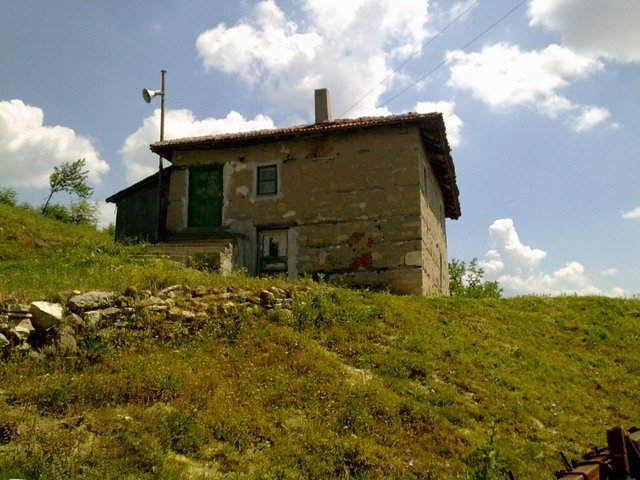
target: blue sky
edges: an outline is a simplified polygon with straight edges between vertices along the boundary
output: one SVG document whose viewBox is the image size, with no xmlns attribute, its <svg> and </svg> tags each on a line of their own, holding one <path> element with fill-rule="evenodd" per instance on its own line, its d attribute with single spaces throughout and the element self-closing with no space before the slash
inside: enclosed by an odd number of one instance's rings
<svg viewBox="0 0 640 480">
<path fill-rule="evenodd" d="M 103 199 L 154 171 L 158 160 L 147 148 L 159 135 L 159 100 L 147 105 L 140 96 L 141 88 L 160 89 L 160 69 L 167 69 L 167 138 L 286 126 L 312 122 L 313 88 L 330 88 L 334 118 L 439 110 L 444 114 L 461 192 L 462 218 L 447 222 L 449 256 L 467 261 L 477 256 L 490 279 L 499 279 L 507 294 L 600 294 L 622 296 L 640 294 L 640 28 L 640 3 L 636 0 L 527 0 L 518 6 L 520 0 L 291 0 L 59 1 L 0 0 L 0 186 L 16 189 L 21 200 L 36 205 L 46 199 L 48 177 L 54 165 L 85 157 L 105 223 L 114 220 L 114 208 Z M 466 48 L 460 49 L 517 6 L 514 11 Z M 358 99 L 372 89 L 371 93 L 349 110 Z"/>
</svg>

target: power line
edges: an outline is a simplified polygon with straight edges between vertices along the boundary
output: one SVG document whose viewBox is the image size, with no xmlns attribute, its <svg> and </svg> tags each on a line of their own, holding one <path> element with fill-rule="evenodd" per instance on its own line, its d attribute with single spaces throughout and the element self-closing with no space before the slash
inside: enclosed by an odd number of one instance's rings
<svg viewBox="0 0 640 480">
<path fill-rule="evenodd" d="M 340 117 L 342 118 L 357 105 L 368 96 L 376 89 L 390 78 L 402 67 L 422 51 L 443 33 L 460 18 L 479 2 L 481 0 L 476 0 L 457 16 L 434 36 L 425 43 L 417 50 L 415 51 L 409 56 L 380 82 L 370 89 L 348 108 Z"/>
<path fill-rule="evenodd" d="M 509 11 L 472 39 L 454 52 L 454 54 L 446 58 L 435 67 L 424 75 L 378 106 L 378 108 L 383 107 L 427 77 L 436 71 L 442 66 L 448 63 L 460 53 L 464 51 L 467 47 L 483 36 L 510 15 L 528 0 L 522 0 Z"/>
</svg>

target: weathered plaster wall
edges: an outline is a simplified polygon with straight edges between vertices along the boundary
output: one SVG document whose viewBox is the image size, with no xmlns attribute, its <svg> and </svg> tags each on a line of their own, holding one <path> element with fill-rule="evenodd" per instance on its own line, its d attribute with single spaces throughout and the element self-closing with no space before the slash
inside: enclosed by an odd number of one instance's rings
<svg viewBox="0 0 640 480">
<path fill-rule="evenodd" d="M 188 174 L 188 170 L 175 169 L 172 173 L 169 186 L 169 191 L 167 211 L 166 230 L 170 233 L 175 233 L 181 231 L 186 227 L 187 217 L 187 202 Z"/>
<path fill-rule="evenodd" d="M 175 153 L 172 164 L 177 168 L 210 163 L 224 163 L 224 195 L 222 225 L 228 231 L 245 235 L 238 254 L 242 265 L 252 273 L 256 272 L 257 231 L 262 228 L 289 228 L 289 275 L 320 273 L 351 284 L 388 288 L 397 293 L 435 293 L 440 287 L 442 276 L 435 273 L 439 270 L 439 255 L 444 251 L 446 264 L 446 245 L 443 232 L 439 236 L 434 230 L 438 224 L 444 225 L 443 209 L 432 207 L 438 204 L 439 187 L 432 171 L 428 176 L 434 183 L 427 186 L 428 202 L 422 197 L 420 169 L 425 156 L 417 128 L 397 127 L 286 141 L 226 149 Z M 186 228 L 188 170 L 177 170 L 171 184 L 167 228 L 176 233 Z M 278 164 L 278 195 L 256 196 L 256 166 Z M 438 260 L 435 267 L 429 263 Z"/>
</svg>

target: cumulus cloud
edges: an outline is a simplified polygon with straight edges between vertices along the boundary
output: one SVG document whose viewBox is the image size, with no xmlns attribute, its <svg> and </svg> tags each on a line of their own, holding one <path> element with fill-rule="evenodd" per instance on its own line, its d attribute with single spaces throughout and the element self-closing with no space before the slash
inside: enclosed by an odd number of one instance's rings
<svg viewBox="0 0 640 480">
<path fill-rule="evenodd" d="M 206 118 L 199 121 L 189 109 L 165 111 L 165 139 L 178 138 L 274 128 L 273 122 L 268 116 L 258 115 L 252 120 L 245 119 L 240 113 L 232 111 L 224 118 Z M 144 119 L 143 124 L 125 140 L 123 147 L 120 151 L 126 171 L 127 181 L 134 182 L 152 174 L 157 171 L 157 158 L 149 149 L 149 145 L 157 141 L 160 122 L 160 109 L 156 109 L 152 115 Z"/>
<path fill-rule="evenodd" d="M 115 224 L 116 216 L 116 204 L 101 201 L 99 202 L 95 202 L 95 204 L 98 208 L 98 227 L 103 228 L 111 224 Z"/>
<path fill-rule="evenodd" d="M 468 91 L 477 99 L 496 109 L 508 109 L 515 106 L 526 105 L 552 118 L 561 114 L 579 110 L 579 114 L 572 118 L 575 131 L 583 131 L 607 120 L 611 114 L 605 108 L 593 106 L 580 107 L 559 92 L 573 81 L 584 78 L 603 69 L 602 62 L 558 45 L 550 45 L 539 51 L 523 51 L 518 45 L 500 44 L 485 46 L 480 52 L 464 53 L 446 53 L 449 59 L 451 76 L 447 84 L 453 88 Z"/>
<path fill-rule="evenodd" d="M 196 48 L 206 70 L 214 68 L 236 75 L 248 84 L 258 86 L 272 104 L 287 107 L 296 111 L 311 112 L 312 91 L 316 88 L 328 87 L 332 93 L 333 113 L 340 116 L 370 89 L 389 75 L 390 79 L 348 112 L 348 116 L 389 114 L 388 109 L 375 107 L 381 95 L 403 77 L 398 73 L 392 73 L 391 64 L 418 49 L 428 34 L 426 26 L 428 1 L 420 0 L 349 0 L 302 0 L 300 13 L 304 18 L 297 23 L 287 17 L 274 0 L 263 0 L 256 5 L 251 17 L 242 20 L 232 26 L 221 24 L 202 33 L 197 39 Z"/>
<path fill-rule="evenodd" d="M 622 213 L 622 218 L 627 219 L 640 219 L 640 206 L 632 210 L 625 212 Z"/>
<path fill-rule="evenodd" d="M 415 106 L 415 111 L 419 113 L 425 113 L 438 112 L 442 113 L 447 132 L 447 136 L 449 143 L 452 148 L 455 148 L 459 146 L 461 142 L 461 130 L 464 122 L 454 113 L 455 102 L 451 101 L 439 101 L 437 102 L 420 102 Z"/>
<path fill-rule="evenodd" d="M 594 106 L 586 106 L 581 109 L 580 113 L 572 118 L 574 130 L 578 132 L 588 130 L 601 123 L 606 121 L 610 116 L 610 112 L 606 108 Z"/>
<path fill-rule="evenodd" d="M 561 34 L 562 44 L 577 52 L 594 57 L 600 57 L 623 62 L 640 62 L 640 30 L 637 24 L 640 17 L 640 3 L 636 0 L 617 0 L 604 3 L 600 0 L 531 0 L 528 12 L 531 19 L 531 25 L 542 25 Z"/>
<path fill-rule="evenodd" d="M 617 275 L 618 271 L 616 268 L 609 268 L 600 272 L 600 275 L 606 277 L 611 277 Z"/>
<path fill-rule="evenodd" d="M 546 251 L 528 246 L 522 243 L 516 230 L 512 218 L 496 219 L 489 228 L 489 233 L 491 248 L 486 254 L 480 265 L 484 269 L 488 279 L 497 280 L 506 292 L 517 294 L 547 294 L 552 295 L 563 294 L 599 295 L 605 293 L 595 285 L 592 278 L 586 271 L 583 265 L 576 261 L 570 261 L 561 268 L 547 274 L 542 270 L 541 262 L 548 255 Z M 616 287 L 612 291 L 607 293 L 612 296 L 624 296 L 629 294 L 624 290 Z M 612 268 L 600 273 L 605 276 L 615 275 L 618 271 Z"/>
<path fill-rule="evenodd" d="M 5 186 L 44 188 L 48 187 L 49 178 L 54 166 L 84 158 L 88 172 L 88 179 L 94 183 L 99 183 L 102 175 L 109 170 L 108 164 L 100 158 L 98 152 L 89 139 L 76 133 L 73 129 L 59 125 L 51 126 L 44 125 L 44 113 L 42 109 L 26 104 L 21 100 L 16 99 L 7 101 L 0 101 L 0 177 Z"/>
<path fill-rule="evenodd" d="M 448 24 L 460 15 L 464 13 L 463 20 L 467 18 L 479 3 L 475 0 L 458 0 L 448 8 L 435 12 L 441 23 Z M 436 3 L 435 7 L 438 11 L 438 6 Z"/>
</svg>

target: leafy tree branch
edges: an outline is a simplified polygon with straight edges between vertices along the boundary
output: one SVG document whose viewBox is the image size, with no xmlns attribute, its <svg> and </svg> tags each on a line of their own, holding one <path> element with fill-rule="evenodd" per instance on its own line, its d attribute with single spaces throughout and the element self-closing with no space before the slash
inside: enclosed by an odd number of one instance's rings
<svg viewBox="0 0 640 480">
<path fill-rule="evenodd" d="M 463 261 L 452 258 L 449 264 L 450 294 L 454 296 L 473 298 L 501 298 L 502 289 L 497 281 L 483 281 L 485 271 L 478 264 L 478 258 L 473 258 L 468 265 Z"/>
<path fill-rule="evenodd" d="M 53 171 L 49 178 L 50 192 L 42 209 L 43 213 L 47 209 L 52 197 L 55 193 L 64 191 L 70 194 L 75 194 L 81 199 L 86 199 L 92 195 L 93 189 L 86 184 L 87 177 L 89 172 L 85 169 L 86 160 L 84 158 L 71 162 L 65 162 L 59 166 L 55 166 Z"/>
</svg>

